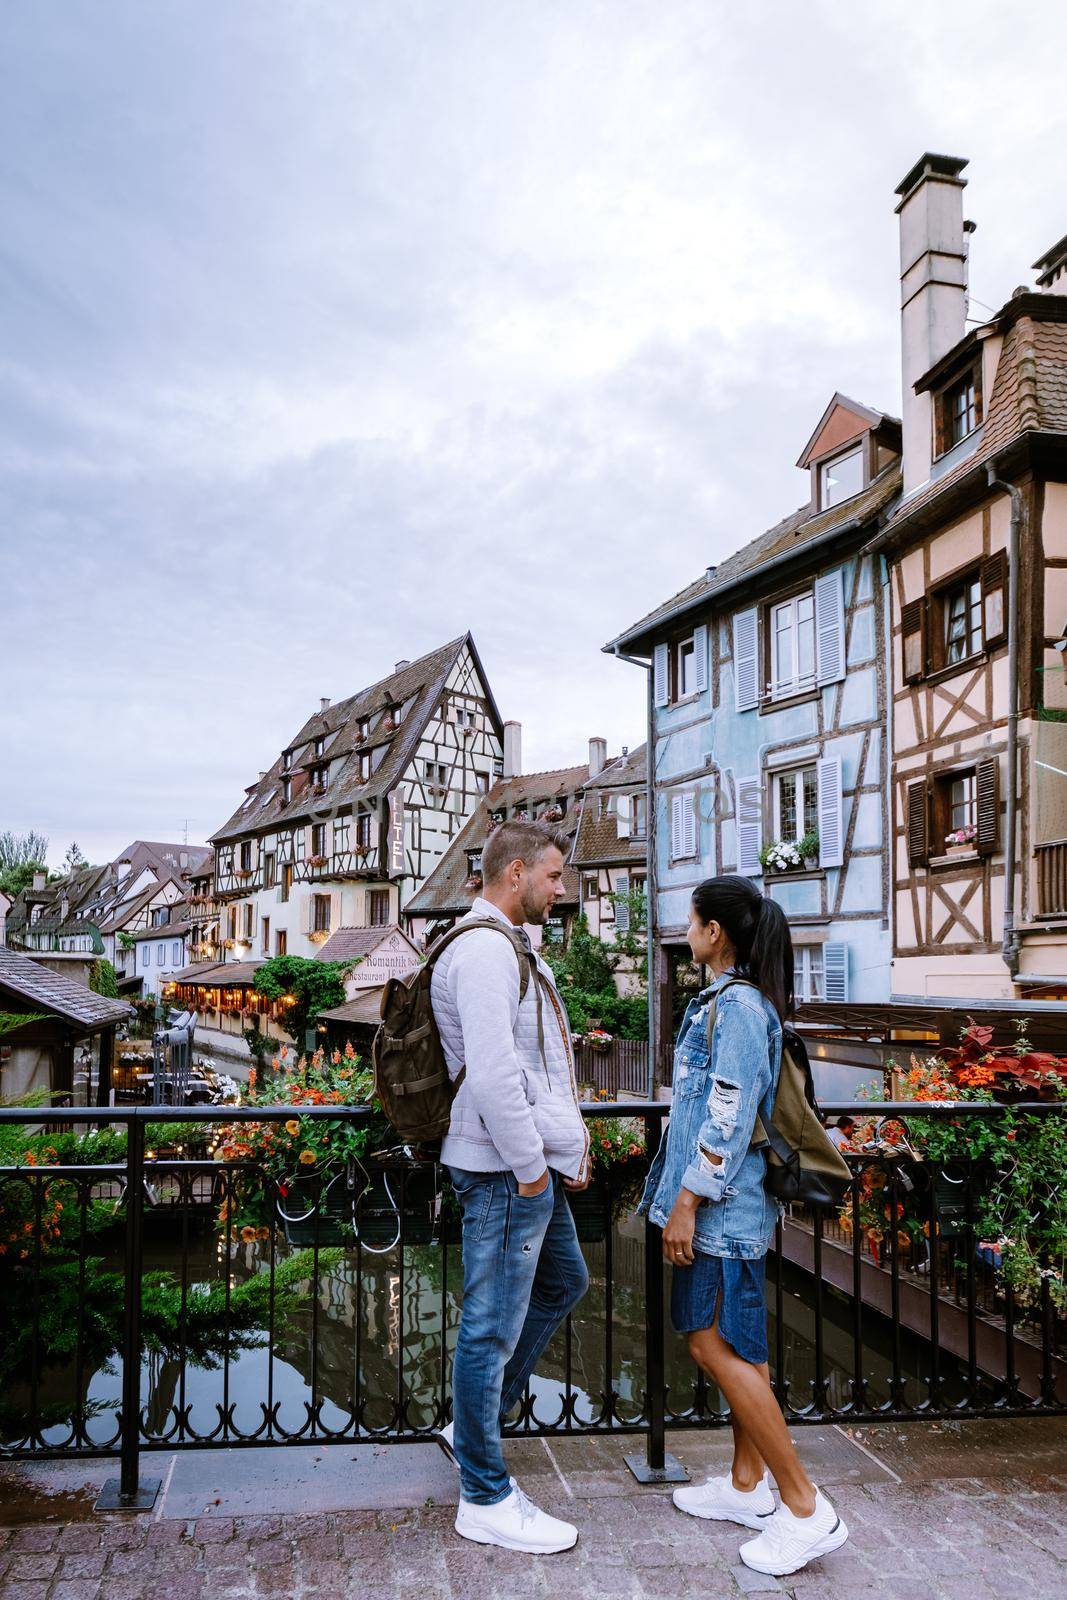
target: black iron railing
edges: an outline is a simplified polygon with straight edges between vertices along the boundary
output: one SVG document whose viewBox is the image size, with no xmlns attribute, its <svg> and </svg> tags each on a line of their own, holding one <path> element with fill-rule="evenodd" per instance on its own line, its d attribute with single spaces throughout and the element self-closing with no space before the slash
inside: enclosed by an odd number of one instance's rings
<svg viewBox="0 0 1067 1600">
<path fill-rule="evenodd" d="M 288 1106 L 233 1108 L 0 1109 L 0 1128 L 126 1130 L 121 1160 L 71 1161 L 0 1166 L 0 1294 L 15 1293 L 24 1356 L 10 1359 L 0 1405 L 0 1458 L 119 1456 L 118 1504 L 136 1505 L 141 1451 L 430 1439 L 447 1416 L 449 1372 L 462 1281 L 457 1218 L 435 1166 L 399 1160 L 351 1162 L 324 1179 L 273 1180 L 252 1161 L 146 1146 L 146 1130 L 192 1125 L 217 1141 L 219 1128 L 308 1118 L 359 1126 L 365 1108 Z M 769 1264 L 772 1370 L 776 1393 L 791 1423 L 1054 1413 L 1067 1409 L 1064 1327 L 1043 1274 L 1038 1291 L 1021 1301 L 998 1270 L 995 1241 L 980 1239 L 976 1223 L 983 1168 L 955 1163 L 951 1171 L 883 1146 L 854 1154 L 852 1196 L 839 1214 L 788 1214 L 781 1219 Z M 664 1265 L 658 1228 L 611 1216 L 612 1192 L 606 1187 L 577 1210 L 594 1288 L 545 1357 L 549 1378 L 526 1396 L 511 1427 L 516 1434 L 643 1434 L 652 1477 L 665 1467 L 665 1429 L 722 1425 L 729 1414 L 666 1326 Z M 910 1103 L 827 1107 L 894 1119 L 1003 1117 L 1001 1105 Z M 649 1157 L 659 1145 L 667 1106 L 625 1102 L 584 1106 L 587 1116 L 632 1118 L 643 1124 Z M 1014 1117 L 1062 1115 L 1062 1104 L 1012 1107 Z M 869 1227 L 872 1172 L 887 1226 Z M 56 1283 L 68 1294 L 71 1320 L 57 1327 Z M 241 1221 L 251 1187 L 259 1193 L 259 1224 Z M 55 1205 L 69 1208 L 61 1230 Z"/>
</svg>

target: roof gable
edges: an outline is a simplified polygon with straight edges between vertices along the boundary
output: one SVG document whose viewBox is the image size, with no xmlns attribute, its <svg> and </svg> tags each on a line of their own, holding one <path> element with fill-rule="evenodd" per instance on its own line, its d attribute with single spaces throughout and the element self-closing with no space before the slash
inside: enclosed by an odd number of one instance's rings
<svg viewBox="0 0 1067 1600">
<path fill-rule="evenodd" d="M 813 461 L 833 453 L 850 442 L 879 427 L 887 420 L 886 416 L 839 393 L 835 393 L 825 410 L 796 464 L 800 469 L 807 469 Z"/>
</svg>

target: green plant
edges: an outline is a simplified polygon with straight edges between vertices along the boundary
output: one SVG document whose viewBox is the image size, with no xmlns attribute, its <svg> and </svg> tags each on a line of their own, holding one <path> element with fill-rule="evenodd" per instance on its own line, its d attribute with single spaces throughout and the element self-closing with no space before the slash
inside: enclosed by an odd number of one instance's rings
<svg viewBox="0 0 1067 1600">
<path fill-rule="evenodd" d="M 819 835 L 817 829 L 809 829 L 798 842 L 798 847 L 802 856 L 805 860 L 819 857 Z"/>
<path fill-rule="evenodd" d="M 99 958 L 92 963 L 89 979 L 89 987 L 103 997 L 118 998 L 117 976 L 114 967 L 111 962 L 104 958 Z"/>
<path fill-rule="evenodd" d="M 123 930 L 117 934 L 118 947 L 125 951 L 135 950 L 136 942 L 133 935 L 127 931 Z"/>
<path fill-rule="evenodd" d="M 323 1011 L 341 1004 L 345 1001 L 344 976 L 353 962 L 324 962 L 295 956 L 286 955 L 269 958 L 256 972 L 254 982 L 256 992 L 273 1001 L 283 1003 L 283 1021 L 286 1030 L 294 1040 L 301 1041 L 309 1024 Z"/>
</svg>

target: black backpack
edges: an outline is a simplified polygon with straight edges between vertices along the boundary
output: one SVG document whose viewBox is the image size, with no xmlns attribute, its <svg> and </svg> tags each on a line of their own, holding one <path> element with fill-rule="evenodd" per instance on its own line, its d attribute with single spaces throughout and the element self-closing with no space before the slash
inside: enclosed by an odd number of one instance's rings
<svg viewBox="0 0 1067 1600">
<path fill-rule="evenodd" d="M 771 1118 L 768 1122 L 757 1116 L 752 1138 L 752 1145 L 766 1144 L 768 1158 L 764 1185 L 768 1193 L 779 1202 L 836 1209 L 843 1203 L 851 1187 L 853 1174 L 839 1151 L 830 1139 L 819 1118 L 812 1074 L 805 1042 L 795 1029 L 786 1025 L 783 1029 L 781 1068 Z M 713 998 L 707 1016 L 707 1042 L 710 1056 L 717 998 L 731 984 L 725 984 Z"/>
<path fill-rule="evenodd" d="M 404 1143 L 432 1143 L 443 1138 L 449 1127 L 452 1103 L 465 1077 L 465 1068 L 451 1081 L 431 1002 L 431 983 L 434 964 L 446 948 L 466 931 L 485 928 L 499 932 L 513 945 L 519 963 L 520 1005 L 534 976 L 538 1011 L 538 1035 L 543 1057 L 544 1045 L 541 985 L 535 957 L 517 930 L 495 918 L 464 919 L 435 942 L 422 966 L 407 979 L 391 978 L 385 986 L 379 1011 L 383 1020 L 376 1033 L 372 1049 L 376 1096 L 391 1124 Z"/>
</svg>

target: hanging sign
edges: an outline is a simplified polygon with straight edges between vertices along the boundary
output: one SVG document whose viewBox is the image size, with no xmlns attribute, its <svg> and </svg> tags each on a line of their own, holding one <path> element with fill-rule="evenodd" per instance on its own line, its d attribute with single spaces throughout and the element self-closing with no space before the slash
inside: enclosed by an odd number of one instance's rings
<svg viewBox="0 0 1067 1600">
<path fill-rule="evenodd" d="M 398 789 L 393 791 L 389 798 L 389 817 L 387 829 L 386 849 L 387 869 L 389 877 L 399 877 L 405 874 L 404 803 L 402 792 Z"/>
</svg>

